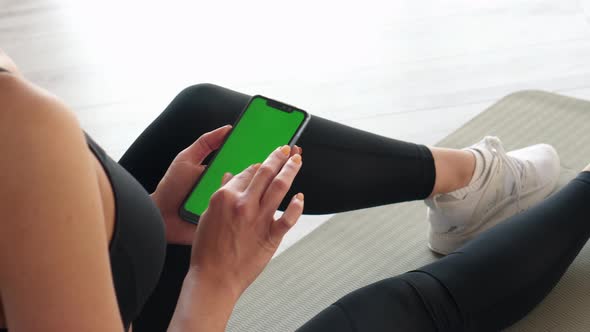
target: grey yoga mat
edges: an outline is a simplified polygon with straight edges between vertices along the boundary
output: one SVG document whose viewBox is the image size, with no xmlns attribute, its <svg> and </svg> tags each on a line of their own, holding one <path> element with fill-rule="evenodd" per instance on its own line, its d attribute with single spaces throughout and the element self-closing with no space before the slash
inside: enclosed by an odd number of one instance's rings
<svg viewBox="0 0 590 332">
<path fill-rule="evenodd" d="M 421 202 L 409 202 L 338 214 L 272 261 L 262 274 L 240 299 L 229 322 L 228 331 L 293 331 L 340 297 L 360 287 L 413 269 L 437 259 L 426 247 L 425 205 Z M 590 102 L 540 91 L 524 91 L 509 95 L 441 141 L 438 146 L 460 148 L 473 144 L 486 135 L 500 136 L 507 151 L 541 142 L 552 144 L 559 152 L 562 162 L 561 186 L 570 179 L 590 161 Z M 585 247 L 559 283 L 546 299 L 527 316 L 507 330 L 517 331 L 590 331 L 590 249 Z"/>
</svg>

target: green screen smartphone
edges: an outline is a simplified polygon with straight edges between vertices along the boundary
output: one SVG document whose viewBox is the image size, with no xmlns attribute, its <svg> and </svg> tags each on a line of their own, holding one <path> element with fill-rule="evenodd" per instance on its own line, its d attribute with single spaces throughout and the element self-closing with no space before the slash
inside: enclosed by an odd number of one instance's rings
<svg viewBox="0 0 590 332">
<path fill-rule="evenodd" d="M 214 192 L 220 188 L 223 175 L 227 172 L 236 175 L 252 164 L 261 163 L 267 158 L 270 153 L 280 146 L 287 145 L 293 146 L 310 119 L 310 115 L 306 112 L 297 108 L 262 96 L 257 95 L 252 97 L 227 136 L 224 142 L 213 157 L 210 163 L 181 206 L 179 213 L 184 220 L 194 223 L 198 223 L 198 219 L 205 211 Z"/>
</svg>

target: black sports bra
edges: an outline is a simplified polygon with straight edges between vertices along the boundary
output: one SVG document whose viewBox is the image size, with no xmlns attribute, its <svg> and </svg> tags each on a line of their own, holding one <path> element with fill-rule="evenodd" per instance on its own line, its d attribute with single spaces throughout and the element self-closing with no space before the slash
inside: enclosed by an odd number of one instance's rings
<svg viewBox="0 0 590 332">
<path fill-rule="evenodd" d="M 165 230 L 160 212 L 144 188 L 122 167 L 111 158 L 86 134 L 88 145 L 102 165 L 111 183 L 115 202 L 115 226 L 109 249 L 113 280 L 121 316 L 126 330 L 137 316 L 158 282 L 164 262 L 166 250 Z"/>
</svg>

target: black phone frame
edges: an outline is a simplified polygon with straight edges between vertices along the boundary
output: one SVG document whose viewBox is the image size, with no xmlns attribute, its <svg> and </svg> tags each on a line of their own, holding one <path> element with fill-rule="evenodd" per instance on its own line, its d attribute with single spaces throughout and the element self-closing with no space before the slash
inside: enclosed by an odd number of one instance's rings
<svg viewBox="0 0 590 332">
<path fill-rule="evenodd" d="M 194 184 L 182 202 L 179 208 L 179 216 L 184 220 L 190 223 L 198 224 L 200 216 L 189 211 L 184 208 L 187 201 L 190 196 L 202 179 L 220 151 L 222 150 L 225 144 L 233 132 L 233 131 L 251 104 L 257 97 L 265 100 L 267 105 L 278 110 L 290 113 L 295 111 L 304 113 L 304 119 L 299 126 L 290 140 L 288 144 L 291 148 L 296 143 L 309 121 L 311 117 L 309 113 L 301 109 L 291 105 L 269 98 L 257 94 L 251 97 L 233 125 L 220 147 L 216 150 L 210 160 L 209 164 L 205 169 L 199 178 Z"/>
</svg>

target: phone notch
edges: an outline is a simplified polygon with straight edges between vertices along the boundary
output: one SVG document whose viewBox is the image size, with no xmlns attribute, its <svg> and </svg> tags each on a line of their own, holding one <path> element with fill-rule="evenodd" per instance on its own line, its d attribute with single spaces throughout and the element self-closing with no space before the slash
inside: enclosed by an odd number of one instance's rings
<svg viewBox="0 0 590 332">
<path fill-rule="evenodd" d="M 296 108 L 286 104 L 281 103 L 277 101 L 269 99 L 268 98 L 266 104 L 271 107 L 288 113 L 291 113 L 296 110 Z"/>
</svg>

